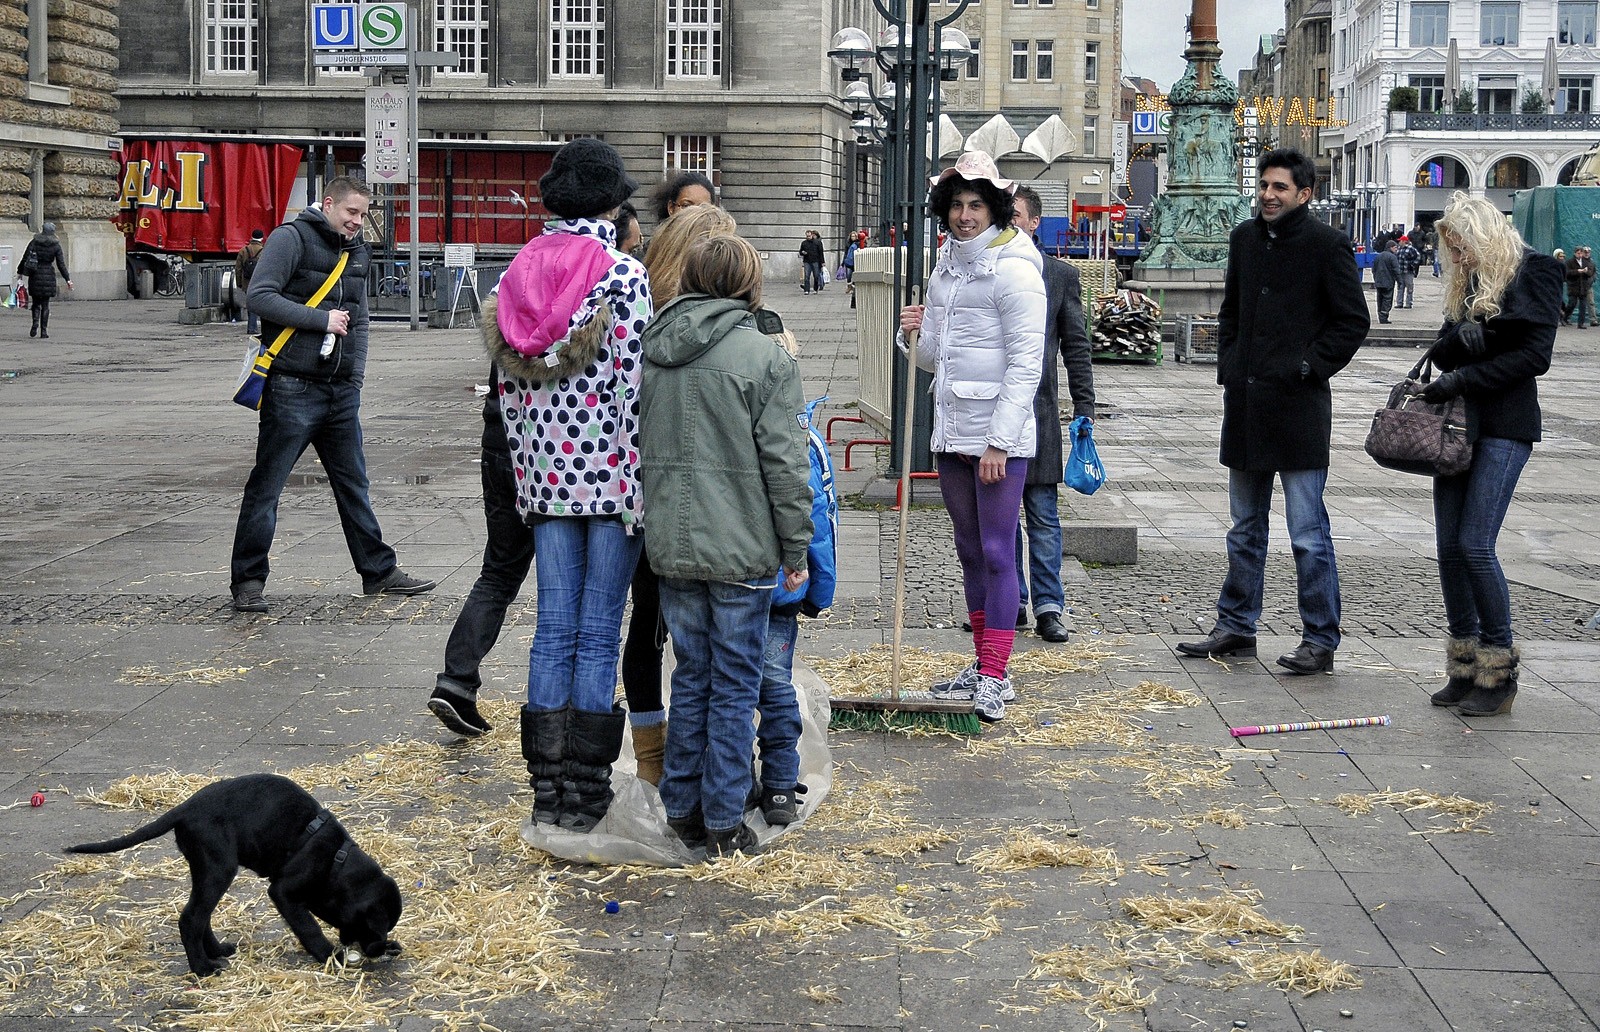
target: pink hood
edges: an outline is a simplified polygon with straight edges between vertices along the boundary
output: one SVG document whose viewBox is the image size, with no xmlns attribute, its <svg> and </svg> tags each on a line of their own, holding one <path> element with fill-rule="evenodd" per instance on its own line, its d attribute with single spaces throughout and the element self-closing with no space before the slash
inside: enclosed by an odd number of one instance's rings
<svg viewBox="0 0 1600 1032">
<path fill-rule="evenodd" d="M 520 250 L 499 283 L 496 321 L 507 346 L 527 357 L 540 357 L 568 336 L 575 323 L 585 322 L 600 306 L 600 297 L 589 297 L 614 262 L 605 244 L 592 237 L 566 232 L 548 232 L 530 241 Z"/>
</svg>

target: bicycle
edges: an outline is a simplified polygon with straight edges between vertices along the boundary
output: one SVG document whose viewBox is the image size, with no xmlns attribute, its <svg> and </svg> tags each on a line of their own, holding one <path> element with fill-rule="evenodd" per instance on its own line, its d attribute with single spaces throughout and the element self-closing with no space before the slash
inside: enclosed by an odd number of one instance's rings
<svg viewBox="0 0 1600 1032">
<path fill-rule="evenodd" d="M 376 294 L 381 297 L 409 298 L 408 262 L 396 261 L 390 274 L 379 278 L 376 285 Z M 427 297 L 431 289 L 432 271 L 424 267 L 419 274 L 421 296 Z"/>
<path fill-rule="evenodd" d="M 165 267 L 158 266 L 154 271 L 154 291 L 161 296 L 174 296 L 183 292 L 184 270 L 187 263 L 181 256 L 174 254 L 167 254 L 160 257 Z"/>
</svg>

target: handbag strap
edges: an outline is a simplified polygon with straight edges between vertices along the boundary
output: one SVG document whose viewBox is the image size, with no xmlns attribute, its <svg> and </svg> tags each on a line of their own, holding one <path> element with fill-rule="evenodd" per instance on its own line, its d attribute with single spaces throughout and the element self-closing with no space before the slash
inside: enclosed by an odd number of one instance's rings
<svg viewBox="0 0 1600 1032">
<path fill-rule="evenodd" d="M 350 251 L 342 250 L 335 266 L 327 278 L 306 303 L 306 307 L 315 309 L 328 294 L 340 278 L 348 262 Z M 292 336 L 295 331 L 295 327 L 284 327 L 264 354 L 268 364 L 274 359 Z"/>
<path fill-rule="evenodd" d="M 1425 367 L 1428 373 L 1426 380 L 1431 381 L 1433 362 L 1435 352 L 1443 342 L 1444 337 L 1437 338 L 1410 371 L 1406 379 L 1415 380 L 1422 379 Z"/>
</svg>

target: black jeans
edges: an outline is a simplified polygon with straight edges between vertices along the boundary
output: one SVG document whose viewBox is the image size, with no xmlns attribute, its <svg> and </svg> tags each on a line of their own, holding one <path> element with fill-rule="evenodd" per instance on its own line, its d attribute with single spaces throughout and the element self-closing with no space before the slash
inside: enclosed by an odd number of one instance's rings
<svg viewBox="0 0 1600 1032">
<path fill-rule="evenodd" d="M 535 551 L 533 530 L 523 523 L 517 511 L 515 478 L 502 427 L 490 427 L 485 430 L 481 456 L 481 478 L 487 538 L 479 577 L 473 585 L 451 631 L 445 650 L 445 668 L 437 679 L 475 693 L 481 685 L 480 663 L 497 641 L 508 607 L 515 599 L 530 570 Z"/>
<path fill-rule="evenodd" d="M 621 675 L 628 708 L 632 713 L 651 713 L 663 709 L 661 682 L 666 631 L 661 612 L 659 592 L 659 579 L 649 564 L 647 542 L 640 554 L 631 587 L 632 597 L 632 611 L 623 652 Z"/>
<path fill-rule="evenodd" d="M 1392 308 L 1394 293 L 1394 287 L 1387 288 L 1377 287 L 1376 292 L 1376 305 L 1378 313 L 1381 319 L 1386 319 Z"/>
</svg>

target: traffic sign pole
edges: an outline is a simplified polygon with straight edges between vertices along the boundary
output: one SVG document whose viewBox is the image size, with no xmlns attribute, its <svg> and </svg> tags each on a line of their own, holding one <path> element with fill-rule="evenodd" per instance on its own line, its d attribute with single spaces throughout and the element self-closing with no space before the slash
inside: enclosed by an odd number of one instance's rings
<svg viewBox="0 0 1600 1032">
<path fill-rule="evenodd" d="M 420 326 L 420 305 L 419 188 L 419 128 L 418 124 L 419 72 L 417 57 L 421 22 L 419 0 L 407 0 L 406 37 L 408 103 L 409 197 L 409 246 L 408 283 L 410 329 L 415 332 Z"/>
</svg>

